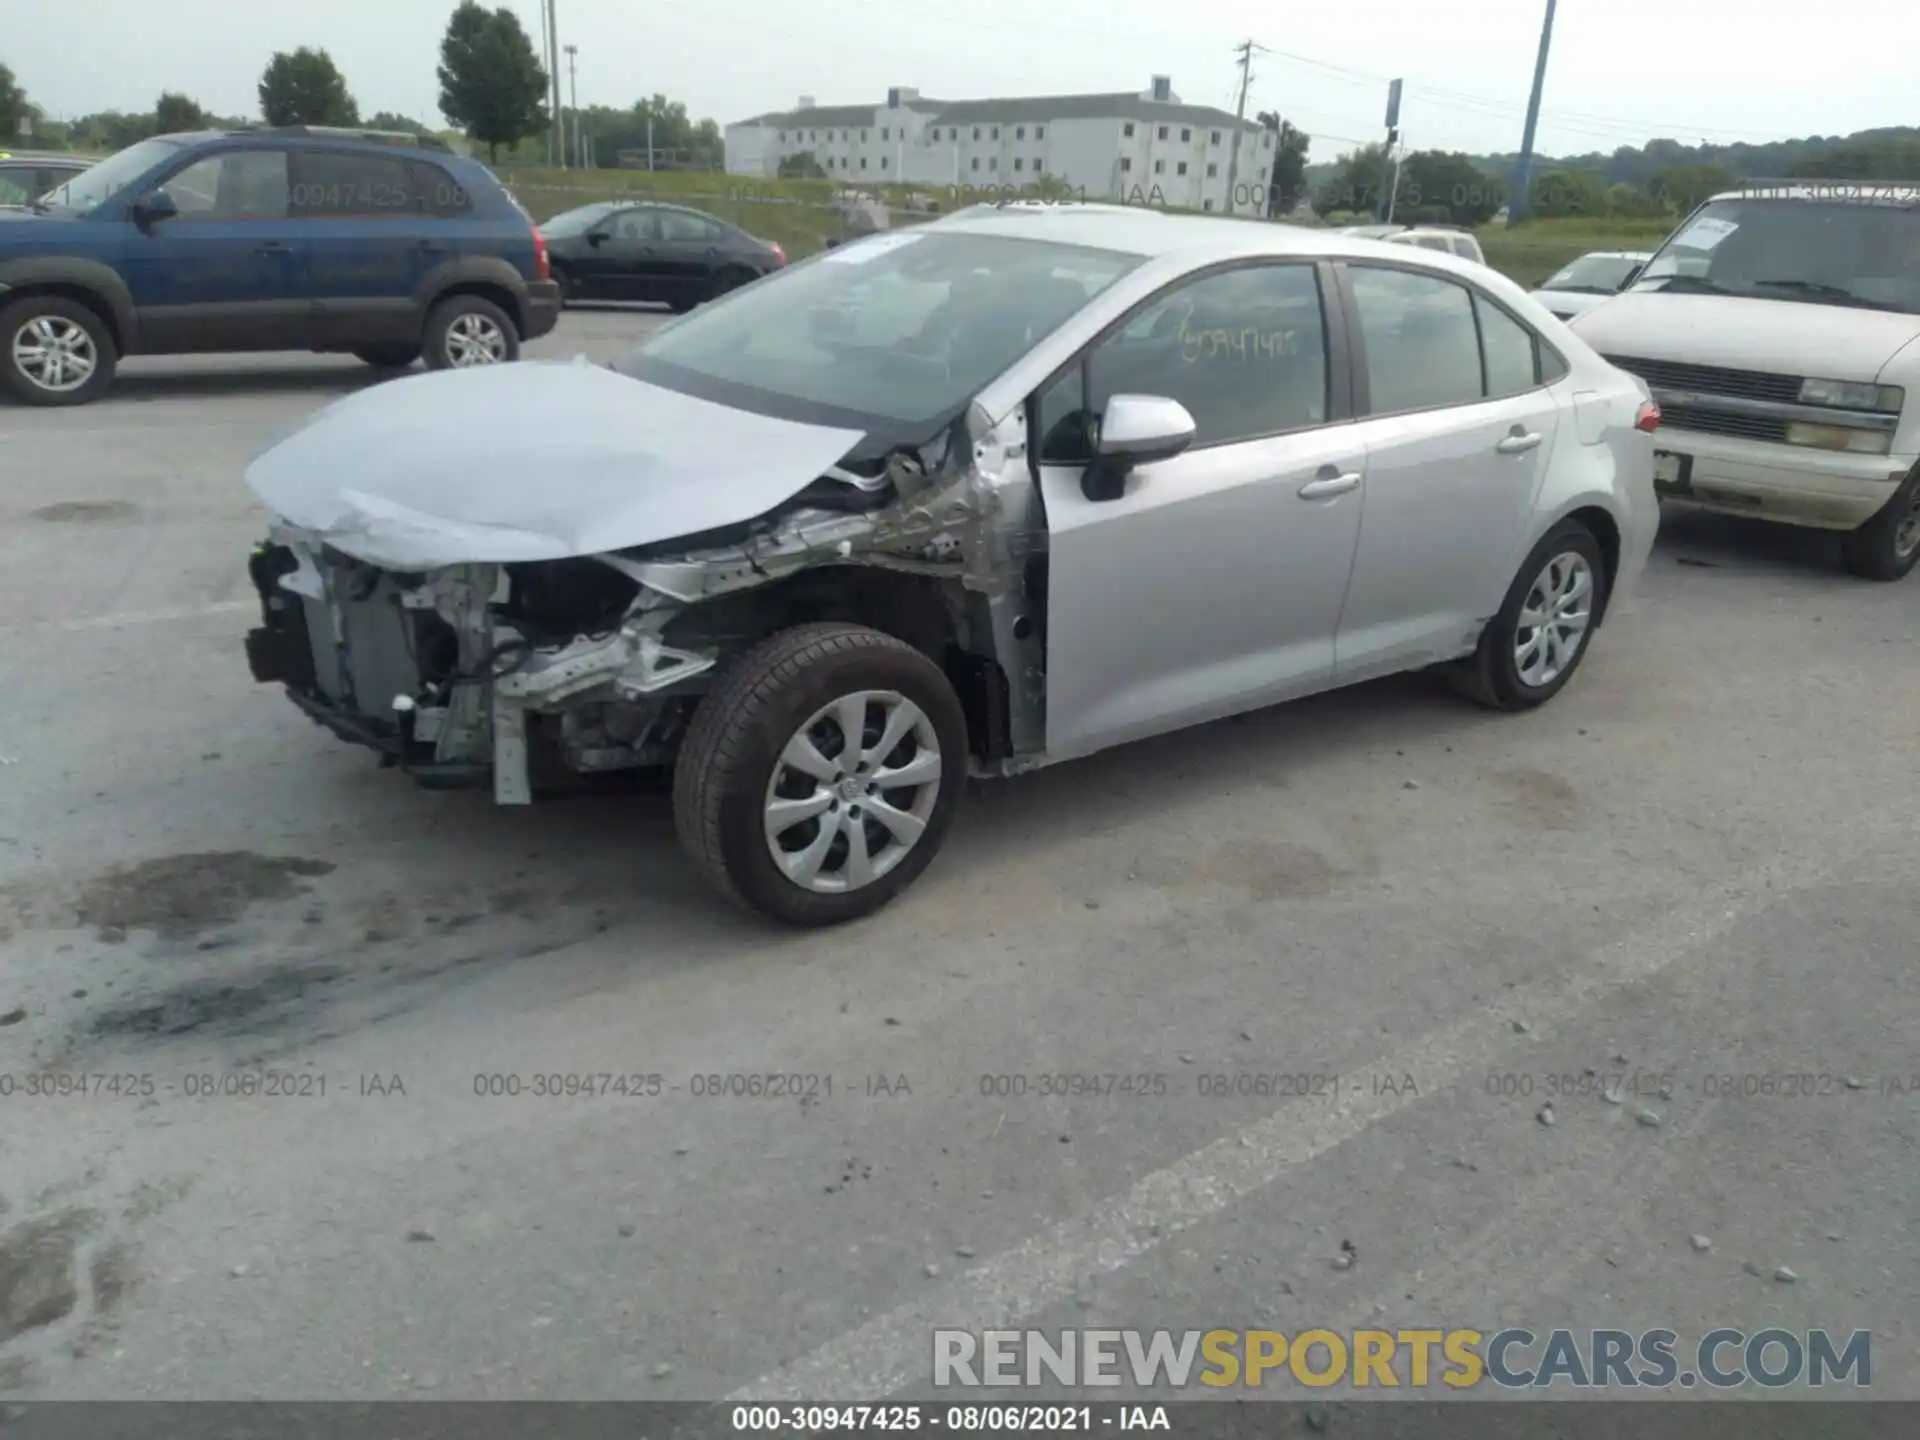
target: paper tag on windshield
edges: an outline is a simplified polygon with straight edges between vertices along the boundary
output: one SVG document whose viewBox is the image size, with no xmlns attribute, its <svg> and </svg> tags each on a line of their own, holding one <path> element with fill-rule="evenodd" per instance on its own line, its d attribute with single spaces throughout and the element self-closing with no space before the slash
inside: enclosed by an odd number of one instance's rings
<svg viewBox="0 0 1920 1440">
<path fill-rule="evenodd" d="M 1675 244 L 1693 249 L 1710 251 L 1740 227 L 1738 223 L 1709 217 L 1697 220 L 1675 240 Z"/>
<path fill-rule="evenodd" d="M 905 232 L 868 237 L 831 250 L 822 257 L 822 263 L 864 264 L 884 254 L 915 242 L 922 237 L 919 233 Z"/>
</svg>

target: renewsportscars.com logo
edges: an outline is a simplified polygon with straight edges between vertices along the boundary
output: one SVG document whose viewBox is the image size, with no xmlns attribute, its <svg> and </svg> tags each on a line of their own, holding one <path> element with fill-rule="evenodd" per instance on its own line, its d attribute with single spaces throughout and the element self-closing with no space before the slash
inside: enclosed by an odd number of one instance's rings
<svg viewBox="0 0 1920 1440">
<path fill-rule="evenodd" d="M 1824 1328 L 1798 1332 L 1775 1328 L 1754 1332 L 1729 1327 L 1710 1330 L 1689 1346 L 1671 1329 L 1575 1331 L 1396 1329 L 1272 1331 L 1066 1330 L 934 1331 L 933 1384 L 938 1388 L 1111 1387 L 1259 1387 L 1293 1384 L 1310 1387 L 1467 1389 L 1489 1383 L 1506 1389 L 1731 1388 L 1847 1385 L 1862 1390 L 1871 1384 L 1871 1336 L 1854 1330 L 1840 1343 Z"/>
</svg>

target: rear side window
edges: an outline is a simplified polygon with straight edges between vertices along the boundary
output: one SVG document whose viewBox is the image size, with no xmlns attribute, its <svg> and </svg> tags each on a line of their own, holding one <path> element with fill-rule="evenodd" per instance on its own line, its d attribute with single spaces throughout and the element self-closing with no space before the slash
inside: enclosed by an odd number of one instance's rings
<svg viewBox="0 0 1920 1440">
<path fill-rule="evenodd" d="M 0 204 L 25 205 L 36 196 L 31 188 L 34 181 L 33 172 L 24 169 L 0 168 Z"/>
<path fill-rule="evenodd" d="M 421 198 L 420 208 L 427 214 L 439 218 L 453 218 L 473 213 L 473 196 L 448 171 L 431 161 L 413 160 L 406 162 L 410 186 Z"/>
<path fill-rule="evenodd" d="M 291 213 L 297 218 L 389 218 L 420 214 L 422 207 L 412 184 L 407 162 L 381 154 L 299 150 L 292 156 Z"/>
<path fill-rule="evenodd" d="M 1365 350 L 1371 409 L 1377 415 L 1479 401 L 1482 397 L 1479 341 L 1471 294 L 1464 286 L 1429 275 L 1371 266 L 1356 266 L 1348 271 Z"/>
<path fill-rule="evenodd" d="M 1472 297 L 1479 324 L 1481 344 L 1485 362 L 1486 395 L 1491 399 L 1524 393 L 1536 387 L 1538 370 L 1537 341 L 1533 333 L 1497 306 L 1477 294 Z"/>
</svg>

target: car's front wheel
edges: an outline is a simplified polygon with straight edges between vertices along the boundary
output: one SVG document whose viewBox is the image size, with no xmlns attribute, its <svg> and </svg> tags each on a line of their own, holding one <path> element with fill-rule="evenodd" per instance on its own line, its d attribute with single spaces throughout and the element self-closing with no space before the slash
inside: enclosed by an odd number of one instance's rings
<svg viewBox="0 0 1920 1440">
<path fill-rule="evenodd" d="M 407 368 L 419 359 L 422 353 L 422 346 L 395 343 L 363 347 L 353 352 L 356 357 L 365 363 L 376 368 Z"/>
<path fill-rule="evenodd" d="M 501 307 L 480 295 L 462 294 L 439 301 L 429 313 L 425 326 L 424 351 L 427 364 L 432 369 L 467 368 L 515 361 L 519 356 L 520 340 L 517 326 Z"/>
<path fill-rule="evenodd" d="M 1920 560 L 1920 467 L 1915 468 L 1885 505 L 1871 520 L 1846 536 L 1842 550 L 1843 563 L 1849 572 L 1861 578 L 1887 582 L 1904 578 Z"/>
<path fill-rule="evenodd" d="M 1485 629 L 1476 652 L 1450 672 L 1458 688 L 1469 697 L 1492 708 L 1514 711 L 1538 707 L 1565 687 L 1583 658 L 1605 605 L 1610 580 L 1603 551 L 1590 529 L 1571 519 L 1552 529 L 1528 555 L 1496 616 Z"/>
<path fill-rule="evenodd" d="M 0 379 L 8 391 L 23 403 L 40 406 L 67 406 L 88 403 L 112 385 L 118 353 L 108 327 L 91 308 L 65 295 L 27 295 L 0 309 Z"/>
<path fill-rule="evenodd" d="M 843 624 L 807 624 L 779 633 L 745 656 L 701 703 L 677 758 L 673 806 L 681 842 L 696 865 L 715 886 L 770 918 L 795 926 L 829 926 L 872 914 L 914 881 L 933 860 L 954 820 L 968 772 L 964 711 L 942 669 L 918 649 L 866 627 Z"/>
</svg>

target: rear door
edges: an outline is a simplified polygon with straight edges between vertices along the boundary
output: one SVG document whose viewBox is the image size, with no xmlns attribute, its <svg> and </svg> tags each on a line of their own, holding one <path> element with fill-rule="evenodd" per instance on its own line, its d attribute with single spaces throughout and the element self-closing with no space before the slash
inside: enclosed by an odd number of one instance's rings
<svg viewBox="0 0 1920 1440">
<path fill-rule="evenodd" d="M 1516 573 L 1560 417 L 1558 402 L 1546 382 L 1540 339 L 1511 313 L 1473 286 L 1414 267 L 1368 262 L 1343 266 L 1341 283 L 1354 341 L 1357 398 L 1367 457 L 1365 507 L 1352 578 L 1336 641 L 1336 668 L 1342 684 L 1447 658 L 1469 649 L 1502 600 Z"/>
<path fill-rule="evenodd" d="M 311 304 L 307 294 L 308 253 L 299 223 L 290 218 L 289 156 L 286 150 L 248 147 L 200 153 L 160 180 L 180 213 L 143 229 L 128 222 L 125 275 L 139 320 L 142 350 L 153 353 L 310 349 L 312 342 Z"/>
<path fill-rule="evenodd" d="M 663 208 L 657 212 L 660 238 L 657 271 L 674 293 L 669 298 L 703 299 L 709 294 L 725 258 L 726 234 L 720 225 L 709 217 L 689 211 Z"/>
<path fill-rule="evenodd" d="M 423 322 L 417 293 L 423 273 L 452 254 L 448 241 L 436 235 L 423 178 L 406 159 L 376 151 L 300 149 L 291 152 L 291 202 L 309 249 L 315 349 L 347 350 L 373 345 L 418 342 Z"/>
</svg>

